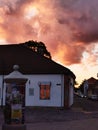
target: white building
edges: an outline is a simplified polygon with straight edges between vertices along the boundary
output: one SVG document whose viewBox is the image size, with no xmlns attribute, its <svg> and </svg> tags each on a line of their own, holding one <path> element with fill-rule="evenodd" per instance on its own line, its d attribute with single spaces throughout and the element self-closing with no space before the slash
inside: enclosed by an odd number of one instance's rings
<svg viewBox="0 0 98 130">
<path fill-rule="evenodd" d="M 66 108 L 70 107 L 73 103 L 73 90 L 75 78 L 75 75 L 67 68 L 53 61 L 38 54 L 34 52 L 30 49 L 21 44 L 17 44 L 19 45 L 0 45 L 0 105 L 2 105 L 2 100 L 3 102 L 3 106 L 5 103 L 5 95 L 6 85 L 3 81 L 4 77 L 13 71 L 13 65 L 17 64 L 21 68 L 18 70 L 28 78 L 28 80 L 26 84 L 25 95 L 25 102 L 26 106 L 32 106 L 51 107 L 62 107 Z"/>
</svg>

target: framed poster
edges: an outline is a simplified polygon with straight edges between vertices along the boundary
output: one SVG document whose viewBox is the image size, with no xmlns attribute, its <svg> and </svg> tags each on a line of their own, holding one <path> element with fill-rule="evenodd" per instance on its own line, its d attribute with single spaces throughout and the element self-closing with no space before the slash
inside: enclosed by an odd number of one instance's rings
<svg viewBox="0 0 98 130">
<path fill-rule="evenodd" d="M 22 119 L 22 105 L 20 104 L 13 104 L 11 107 L 11 121 L 13 125 L 13 123 L 17 124 L 21 123 Z"/>
</svg>

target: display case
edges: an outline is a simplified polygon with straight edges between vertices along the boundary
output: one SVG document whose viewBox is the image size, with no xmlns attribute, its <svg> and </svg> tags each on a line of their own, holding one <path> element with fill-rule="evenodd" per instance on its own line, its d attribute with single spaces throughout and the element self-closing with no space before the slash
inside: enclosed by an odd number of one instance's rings
<svg viewBox="0 0 98 130">
<path fill-rule="evenodd" d="M 14 68 L 13 66 L 14 71 L 8 75 L 4 77 L 4 80 L 6 88 L 5 100 L 4 113 L 4 119 L 5 124 L 11 125 L 15 125 L 15 128 L 17 124 L 19 128 L 19 125 L 24 124 L 25 120 L 24 111 L 25 113 L 25 87 L 27 80 L 27 78 L 22 74 L 18 71 L 19 67 L 18 65 L 14 65 Z M 7 127 L 4 124 L 3 129 L 4 127 L 4 126 Z"/>
</svg>

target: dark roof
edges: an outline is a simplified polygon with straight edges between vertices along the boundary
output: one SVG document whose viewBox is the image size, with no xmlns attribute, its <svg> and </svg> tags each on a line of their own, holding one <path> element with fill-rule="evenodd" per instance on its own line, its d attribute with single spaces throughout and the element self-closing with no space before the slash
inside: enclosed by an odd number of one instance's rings
<svg viewBox="0 0 98 130">
<path fill-rule="evenodd" d="M 97 80 L 98 79 L 96 79 L 92 77 L 87 80 L 88 82 L 88 84 L 95 84 Z"/>
<path fill-rule="evenodd" d="M 31 50 L 33 49 L 28 48 L 22 44 L 13 44 L 9 45 L 0 45 L 0 74 L 8 74 L 12 72 L 13 70 L 13 65 L 17 64 L 18 65 L 20 66 L 20 72 L 24 74 L 67 74 L 73 76 L 75 79 L 75 76 L 72 71 L 71 71 L 67 68 L 57 63 L 52 60 L 40 55 L 37 53 L 33 51 Z"/>
</svg>

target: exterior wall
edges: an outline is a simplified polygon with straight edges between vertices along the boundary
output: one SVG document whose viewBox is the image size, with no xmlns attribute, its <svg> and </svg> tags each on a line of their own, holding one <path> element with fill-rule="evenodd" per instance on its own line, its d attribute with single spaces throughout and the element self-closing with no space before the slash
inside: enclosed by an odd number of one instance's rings
<svg viewBox="0 0 98 130">
<path fill-rule="evenodd" d="M 73 86 L 70 86 L 69 95 L 69 105 L 70 107 L 73 103 L 74 96 L 73 91 Z"/>
<path fill-rule="evenodd" d="M 64 108 L 68 108 L 69 106 L 69 77 L 65 75 L 64 76 Z"/>
<path fill-rule="evenodd" d="M 63 106 L 63 91 L 62 93 L 63 89 L 63 76 L 61 75 L 30 75 L 26 77 L 29 77 L 29 79 L 26 85 L 26 106 L 46 106 L 59 107 Z M 48 100 L 41 100 L 40 97 L 40 91 L 39 82 L 51 82 L 50 97 L 50 99 Z M 29 94 L 29 90 L 30 88 L 34 90 L 33 95 L 30 96 Z"/>
<path fill-rule="evenodd" d="M 72 78 L 69 76 L 64 75 L 64 106 L 65 108 L 69 108 L 73 103 L 74 92 L 73 94 L 74 81 L 73 78 Z"/>
<path fill-rule="evenodd" d="M 1 75 L 0 78 L 0 105 L 2 101 L 2 91 L 3 81 L 2 83 L 3 79 L 2 81 L 3 77 Z"/>
<path fill-rule="evenodd" d="M 70 79 L 69 88 L 69 105 L 70 107 L 73 103 L 74 95 L 73 90 L 74 92 L 73 88 L 74 86 L 74 82 L 72 78 Z"/>
<path fill-rule="evenodd" d="M 26 89 L 25 93 L 26 91 L 25 95 L 26 99 L 25 97 L 25 105 L 28 106 L 42 106 L 57 107 L 63 107 L 64 105 L 64 76 L 62 75 L 25 75 L 28 79 L 28 80 L 26 84 L 26 88 L 24 89 Z M 51 82 L 50 97 L 50 99 L 48 100 L 41 100 L 40 97 L 40 91 L 39 82 Z M 5 93 L 6 85 L 4 82 L 3 100 L 3 106 L 5 103 Z M 3 79 L 1 75 L 0 78 L 0 89 L 1 91 L 2 89 L 2 79 Z M 33 90 L 31 94 L 28 92 L 31 90 Z M 0 99 L 0 106 L 1 104 L 1 99 L 2 95 L 1 96 Z M 0 93 L 1 94 L 3 93 L 2 92 L 2 91 Z"/>
<path fill-rule="evenodd" d="M 5 103 L 5 85 L 3 81 L 4 80 L 4 76 L 2 74 L 0 77 L 0 104 L 2 107 Z"/>
</svg>

